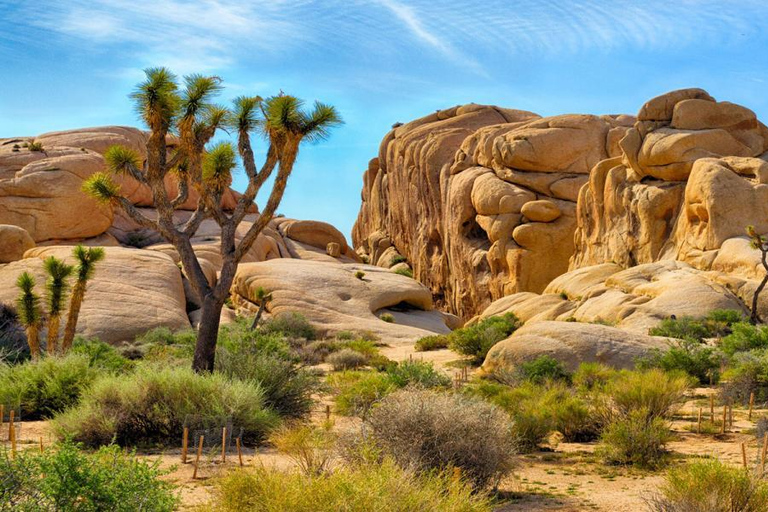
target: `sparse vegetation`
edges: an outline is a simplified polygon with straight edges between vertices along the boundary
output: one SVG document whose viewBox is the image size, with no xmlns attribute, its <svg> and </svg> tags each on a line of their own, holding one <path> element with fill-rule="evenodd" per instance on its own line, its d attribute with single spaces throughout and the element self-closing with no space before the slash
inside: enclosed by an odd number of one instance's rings
<svg viewBox="0 0 768 512">
<path fill-rule="evenodd" d="M 513 313 L 507 313 L 501 316 L 495 316 L 484 319 L 470 326 L 466 326 L 453 331 L 448 335 L 450 348 L 458 353 L 472 357 L 473 362 L 477 364 L 482 363 L 491 347 L 500 341 L 508 337 L 521 326 L 521 323 Z"/>
<path fill-rule="evenodd" d="M 668 350 L 651 349 L 647 355 L 637 361 L 637 367 L 641 369 L 659 368 L 668 371 L 682 371 L 695 378 L 702 384 L 717 383 L 720 378 L 720 369 L 722 362 L 722 357 L 715 347 L 709 346 L 691 339 L 682 339 L 673 343 Z"/>
<path fill-rule="evenodd" d="M 394 271 L 394 273 L 410 278 L 413 278 L 413 273 L 412 269 L 408 268 L 399 268 Z"/>
<path fill-rule="evenodd" d="M 44 150 L 43 144 L 39 142 L 34 142 L 34 141 L 29 143 L 26 147 L 27 147 L 29 151 L 34 152 L 43 152 Z"/>
<path fill-rule="evenodd" d="M 349 348 L 345 348 L 328 356 L 327 361 L 332 366 L 335 371 L 348 370 L 357 369 L 366 365 L 368 360 L 367 356 Z"/>
<path fill-rule="evenodd" d="M 427 351 L 438 350 L 448 348 L 449 343 L 449 339 L 447 335 L 432 335 L 430 336 L 423 337 L 416 341 L 415 346 L 415 351 Z"/>
<path fill-rule="evenodd" d="M 666 454 L 665 446 L 671 438 L 669 426 L 663 418 L 651 416 L 647 409 L 636 409 L 631 411 L 626 415 L 615 419 L 607 425 L 601 436 L 601 444 L 598 448 L 598 454 L 609 464 L 635 465 L 642 468 L 653 468 L 661 464 Z"/>
<path fill-rule="evenodd" d="M 360 280 L 363 280 L 366 274 L 364 271 L 361 271 L 359 270 L 355 272 L 355 277 Z"/>
<path fill-rule="evenodd" d="M 393 315 L 389 313 L 381 313 L 383 314 L 379 315 L 379 319 L 387 323 L 394 323 L 395 319 Z"/>
<path fill-rule="evenodd" d="M 335 442 L 335 438 L 328 428 L 317 428 L 310 425 L 296 425 L 291 427 L 284 427 L 277 430 L 270 436 L 271 443 L 282 453 L 286 454 L 306 476 L 318 476 L 328 471 L 332 458 Z"/>
</svg>

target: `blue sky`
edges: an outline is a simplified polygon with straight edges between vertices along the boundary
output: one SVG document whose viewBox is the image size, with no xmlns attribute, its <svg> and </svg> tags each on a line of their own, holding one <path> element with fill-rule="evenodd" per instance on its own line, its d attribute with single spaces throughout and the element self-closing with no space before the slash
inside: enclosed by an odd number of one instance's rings
<svg viewBox="0 0 768 512">
<path fill-rule="evenodd" d="M 707 89 L 714 97 L 746 105 L 768 120 L 768 2 L 719 0 L 509 0 L 505 1 L 307 0 L 184 0 L 0 1 L 0 136 L 31 135 L 53 130 L 110 124 L 138 125 L 127 96 L 147 66 L 166 65 L 179 74 L 199 72 L 221 75 L 228 87 L 223 100 L 242 94 L 270 95 L 282 90 L 310 101 L 317 99 L 337 105 L 346 122 L 328 141 L 303 148 L 280 211 L 288 216 L 329 221 L 348 234 L 360 206 L 361 175 L 391 125 L 460 103 L 488 103 L 550 115 L 565 113 L 635 113 L 646 99 L 672 89 L 695 86 Z M 242 176 L 234 187 L 243 188 Z"/>
</svg>

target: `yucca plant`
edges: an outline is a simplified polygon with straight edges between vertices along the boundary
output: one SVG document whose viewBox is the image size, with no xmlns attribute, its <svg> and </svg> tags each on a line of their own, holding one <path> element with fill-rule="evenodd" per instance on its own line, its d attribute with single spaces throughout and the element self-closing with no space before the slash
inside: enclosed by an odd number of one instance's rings
<svg viewBox="0 0 768 512">
<path fill-rule="evenodd" d="M 60 321 L 63 308 L 69 287 L 67 279 L 74 271 L 74 267 L 53 256 L 50 256 L 44 260 L 43 265 L 48 277 L 46 284 L 46 300 L 48 308 L 47 335 L 47 350 L 49 355 L 55 355 L 58 351 L 58 338 Z"/>
<path fill-rule="evenodd" d="M 753 226 L 748 226 L 746 230 L 751 242 L 751 247 L 760 251 L 761 255 L 761 263 L 765 271 L 765 275 L 755 290 L 753 296 L 750 320 L 751 324 L 756 324 L 760 322 L 758 310 L 758 300 L 760 294 L 768 283 L 768 237 L 758 234 Z"/>
<path fill-rule="evenodd" d="M 74 337 L 80 311 L 85 295 L 87 284 L 94 274 L 96 263 L 102 260 L 105 255 L 104 249 L 99 247 L 86 248 L 81 245 L 77 245 L 73 251 L 73 256 L 77 260 L 76 273 L 76 281 L 72 291 L 68 315 L 61 346 L 62 353 L 66 353 L 71 348 Z"/>
<path fill-rule="evenodd" d="M 324 140 L 333 128 L 342 122 L 335 108 L 319 102 L 308 112 L 300 99 L 281 93 L 265 100 L 257 96 L 243 96 L 235 99 L 231 110 L 213 103 L 213 97 L 222 90 L 221 78 L 196 74 L 185 77 L 181 87 L 175 75 L 165 68 L 152 68 L 145 71 L 146 78 L 131 96 L 138 113 L 150 131 L 146 147 L 146 162 L 133 150 L 125 147 L 111 148 L 105 155 L 109 173 L 97 173 L 84 183 L 84 190 L 95 198 L 120 209 L 141 226 L 157 232 L 177 249 L 185 275 L 203 302 L 193 365 L 195 371 L 213 371 L 221 308 L 228 297 L 238 264 L 273 217 L 282 198 L 302 142 Z M 223 263 L 215 286 L 209 283 L 192 248 L 191 239 L 206 218 L 213 218 L 221 228 L 220 251 Z M 232 211 L 223 211 L 222 200 L 236 166 L 236 152 L 232 144 L 225 141 L 206 148 L 218 130 L 230 127 L 237 137 L 237 150 L 249 184 Z M 152 190 L 158 215 L 157 220 L 145 216 L 126 198 L 121 195 L 120 189 L 112 178 L 113 174 L 126 174 Z M 257 219 L 237 244 L 235 237 L 238 227 L 253 206 L 256 196 L 277 167 L 277 172 L 270 194 Z M 176 222 L 173 213 L 188 201 L 191 186 L 198 196 L 195 212 L 184 222 Z M 251 143 L 252 133 L 260 133 L 268 143 L 262 167 L 257 166 Z M 179 191 L 175 197 L 168 197 L 164 182 L 167 175 L 175 177 Z M 165 137 L 170 133 L 176 134 L 180 143 L 169 156 Z"/>
<path fill-rule="evenodd" d="M 30 349 L 31 355 L 34 360 L 38 359 L 40 354 L 39 339 L 39 329 L 42 319 L 42 314 L 40 306 L 40 298 L 34 291 L 35 281 L 32 275 L 27 272 L 23 272 L 18 278 L 16 284 L 21 292 L 16 302 L 19 319 L 26 329 L 27 341 Z"/>
<path fill-rule="evenodd" d="M 255 316 L 250 329 L 256 329 L 265 309 L 268 302 L 272 300 L 272 294 L 262 287 L 258 287 L 255 294 L 255 298 L 259 303 L 259 308 Z"/>
</svg>

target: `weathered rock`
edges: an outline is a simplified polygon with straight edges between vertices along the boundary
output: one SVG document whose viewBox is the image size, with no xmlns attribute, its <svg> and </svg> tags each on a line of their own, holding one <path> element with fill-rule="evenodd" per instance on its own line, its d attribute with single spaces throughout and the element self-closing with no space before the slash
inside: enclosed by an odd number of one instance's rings
<svg viewBox="0 0 768 512">
<path fill-rule="evenodd" d="M 8 263 L 22 259 L 25 252 L 35 246 L 35 242 L 26 230 L 17 226 L 11 225 L 4 225 L 0 224 L 0 263 Z"/>
<path fill-rule="evenodd" d="M 616 368 L 633 368 L 636 359 L 654 348 L 665 348 L 669 345 L 667 339 L 629 332 L 608 326 L 573 322 L 564 322 L 544 321 L 523 326 L 510 337 L 493 346 L 489 352 L 482 367 L 483 372 L 490 373 L 500 369 L 513 369 L 520 364 L 546 354 L 560 361 L 572 372 L 583 362 L 597 362 Z"/>
<path fill-rule="evenodd" d="M 97 338 L 109 343 L 131 342 L 137 336 L 155 327 L 166 327 L 176 330 L 190 327 L 185 308 L 185 302 L 180 271 L 171 258 L 158 252 L 114 247 L 107 247 L 105 259 L 98 264 L 94 276 L 89 284 L 80 314 L 77 332 L 87 337 Z M 0 302 L 9 303 L 15 300 L 18 291 L 14 282 L 23 271 L 29 271 L 36 279 L 38 292 L 46 282 L 41 260 L 51 254 L 72 263 L 72 246 L 35 248 L 27 252 L 24 259 L 0 267 Z"/>
<path fill-rule="evenodd" d="M 442 314 L 433 310 L 430 291 L 414 280 L 375 266 L 356 264 L 343 264 L 291 259 L 276 259 L 263 262 L 242 264 L 238 269 L 233 288 L 235 302 L 253 302 L 257 288 L 262 287 L 273 295 L 266 309 L 273 315 L 283 312 L 297 312 L 302 314 L 323 333 L 332 334 L 339 331 L 371 331 L 390 344 L 409 342 L 435 332 L 448 332 Z M 377 317 L 383 312 L 389 312 L 395 316 L 395 323 L 387 323 Z M 362 279 L 355 277 L 358 270 L 366 273 Z"/>
</svg>

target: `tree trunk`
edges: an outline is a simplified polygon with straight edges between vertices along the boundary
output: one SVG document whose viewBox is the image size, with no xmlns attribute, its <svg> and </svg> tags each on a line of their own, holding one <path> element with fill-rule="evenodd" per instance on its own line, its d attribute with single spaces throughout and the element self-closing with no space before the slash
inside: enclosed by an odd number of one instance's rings
<svg viewBox="0 0 768 512">
<path fill-rule="evenodd" d="M 55 356 L 57 352 L 58 336 L 59 327 L 60 323 L 60 317 L 57 315 L 51 315 L 48 322 L 47 345 L 47 351 L 50 356 Z"/>
<path fill-rule="evenodd" d="M 261 317 L 265 309 L 266 303 L 266 301 L 262 301 L 259 306 L 259 308 L 251 326 L 251 330 L 255 330 L 257 327 Z"/>
<path fill-rule="evenodd" d="M 212 292 L 204 298 L 198 330 L 196 345 L 193 362 L 193 370 L 198 373 L 213 372 L 215 361 L 215 355 L 221 312 L 224 304 L 224 300 L 217 300 Z"/>
<path fill-rule="evenodd" d="M 68 352 L 72 345 L 79 315 L 82 303 L 85 293 L 85 283 L 77 282 L 74 287 L 70 302 L 70 305 L 61 346 L 61 351 L 64 355 Z"/>
<path fill-rule="evenodd" d="M 37 325 L 31 325 L 26 328 L 27 343 L 30 349 L 31 356 L 33 360 L 38 360 L 40 355 L 39 338 L 39 330 Z"/>
<path fill-rule="evenodd" d="M 766 274 L 759 285 L 756 289 L 753 296 L 752 305 L 752 309 L 751 313 L 750 322 L 754 325 L 760 322 L 760 318 L 758 314 L 758 299 L 760 294 L 765 287 L 768 282 L 768 274 Z"/>
</svg>

